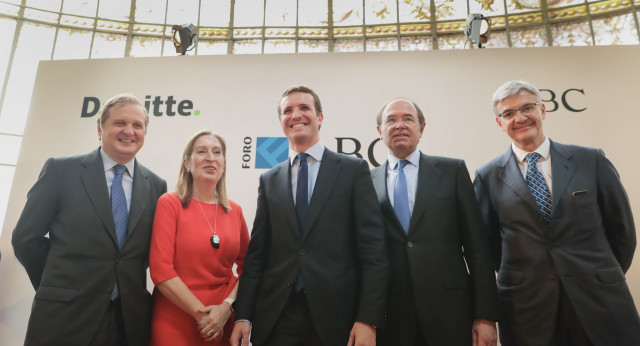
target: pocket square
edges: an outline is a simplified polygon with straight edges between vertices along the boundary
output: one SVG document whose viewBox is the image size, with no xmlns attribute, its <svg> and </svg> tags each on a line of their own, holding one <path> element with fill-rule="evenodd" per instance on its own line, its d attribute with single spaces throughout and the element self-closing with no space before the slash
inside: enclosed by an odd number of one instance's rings
<svg viewBox="0 0 640 346">
<path fill-rule="evenodd" d="M 577 195 L 584 194 L 588 192 L 588 190 L 577 190 L 579 191 L 575 191 L 571 193 L 571 196 L 574 197 Z"/>
</svg>

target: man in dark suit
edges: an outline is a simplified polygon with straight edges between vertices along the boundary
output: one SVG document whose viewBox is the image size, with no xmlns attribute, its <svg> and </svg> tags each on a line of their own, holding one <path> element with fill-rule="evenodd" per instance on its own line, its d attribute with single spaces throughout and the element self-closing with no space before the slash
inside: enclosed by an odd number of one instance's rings
<svg viewBox="0 0 640 346">
<path fill-rule="evenodd" d="M 148 113 L 134 95 L 122 94 L 112 98 L 102 107 L 98 121 L 98 132 L 103 146 L 85 155 L 48 159 L 43 168 L 37 181 L 29 192 L 26 204 L 13 233 L 12 240 L 15 254 L 25 268 L 36 292 L 24 345 L 144 345 L 148 343 L 151 312 L 151 297 L 146 288 L 146 272 L 152 224 L 157 199 L 166 189 L 166 182 L 139 163 L 134 157 L 143 144 L 148 122 Z"/>
<path fill-rule="evenodd" d="M 383 345 L 462 345 L 496 345 L 497 294 L 488 243 L 481 230 L 481 218 L 466 165 L 462 160 L 421 154 L 417 147 L 425 127 L 425 118 L 419 107 L 412 101 L 396 97 L 384 104 L 377 117 L 377 128 L 381 139 L 390 150 L 386 163 L 372 170 L 372 177 L 384 219 L 390 261 L 389 290 L 386 312 L 386 324 L 380 331 L 379 339 Z"/>
<path fill-rule="evenodd" d="M 503 345 L 640 345 L 640 321 L 624 276 L 631 263 L 636 244 L 635 227 L 627 195 L 613 166 L 600 150 L 550 141 L 544 134 L 542 124 L 546 114 L 538 89 L 525 81 L 510 81 L 499 87 L 494 94 L 492 102 L 498 126 L 512 139 L 512 146 L 504 153 L 477 170 L 474 185 L 492 248 L 498 279 L 500 311 L 500 339 Z"/>
<path fill-rule="evenodd" d="M 251 340 L 254 345 L 375 345 L 375 328 L 382 324 L 386 292 L 387 260 L 382 220 L 369 174 L 368 164 L 363 160 L 335 153 L 325 148 L 319 141 L 319 130 L 323 120 L 321 104 L 315 92 L 305 86 L 291 87 L 282 95 L 278 110 L 281 126 L 290 143 L 289 159 L 260 176 L 257 210 L 250 243 L 239 285 L 238 298 L 235 305 L 236 321 L 231 340 L 232 345 L 247 345 L 252 322 Z"/>
</svg>

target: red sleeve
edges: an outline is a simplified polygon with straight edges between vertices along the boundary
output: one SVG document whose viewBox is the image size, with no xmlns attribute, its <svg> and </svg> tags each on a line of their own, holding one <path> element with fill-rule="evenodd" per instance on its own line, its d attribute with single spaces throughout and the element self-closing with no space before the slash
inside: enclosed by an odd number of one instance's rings
<svg viewBox="0 0 640 346">
<path fill-rule="evenodd" d="M 241 275 L 244 263 L 245 256 L 247 252 L 250 239 L 250 237 L 245 219 L 240 206 L 236 206 L 239 214 L 240 238 L 240 245 L 237 258 L 236 259 L 237 271 L 238 277 Z"/>
<path fill-rule="evenodd" d="M 176 237 L 178 220 L 182 207 L 180 201 L 174 193 L 166 193 L 158 199 L 154 218 L 152 235 L 151 239 L 149 265 L 151 280 L 157 285 L 167 280 L 178 276 L 174 268 L 174 258 Z"/>
</svg>

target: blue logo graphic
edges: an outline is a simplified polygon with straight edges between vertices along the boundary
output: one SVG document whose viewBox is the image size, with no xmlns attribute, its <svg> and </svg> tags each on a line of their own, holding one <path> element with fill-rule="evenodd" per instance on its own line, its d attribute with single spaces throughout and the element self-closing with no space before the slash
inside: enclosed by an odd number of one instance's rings
<svg viewBox="0 0 640 346">
<path fill-rule="evenodd" d="M 257 137 L 256 146 L 256 153 L 255 168 L 258 169 L 264 168 L 269 169 L 288 158 L 288 149 L 289 145 L 287 137 Z"/>
</svg>

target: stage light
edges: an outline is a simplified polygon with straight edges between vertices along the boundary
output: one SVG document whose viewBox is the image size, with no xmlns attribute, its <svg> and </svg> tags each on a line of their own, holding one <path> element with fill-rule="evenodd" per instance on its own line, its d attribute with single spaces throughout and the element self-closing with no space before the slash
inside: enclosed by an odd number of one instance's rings
<svg viewBox="0 0 640 346">
<path fill-rule="evenodd" d="M 172 25 L 173 41 L 177 53 L 184 55 L 195 46 L 197 36 L 196 27 L 192 24 L 184 24 L 180 25 Z"/>
<path fill-rule="evenodd" d="M 489 37 L 490 26 L 490 21 L 481 14 L 472 14 L 467 15 L 466 24 L 465 35 L 467 39 L 478 45 L 478 48 L 483 48 L 482 44 L 486 43 Z"/>
</svg>

